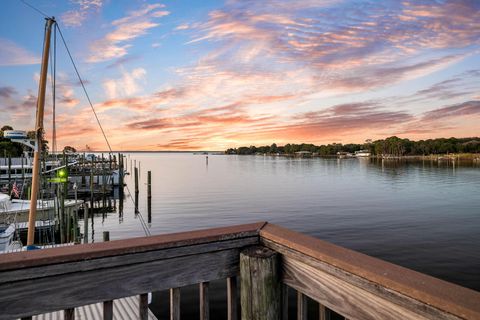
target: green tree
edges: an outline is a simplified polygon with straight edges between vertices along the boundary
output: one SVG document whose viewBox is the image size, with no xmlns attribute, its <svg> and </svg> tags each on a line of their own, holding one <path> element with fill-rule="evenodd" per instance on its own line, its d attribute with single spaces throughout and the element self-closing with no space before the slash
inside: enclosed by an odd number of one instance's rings
<svg viewBox="0 0 480 320">
<path fill-rule="evenodd" d="M 68 153 L 75 153 L 78 151 L 75 148 L 67 145 L 67 146 L 64 147 L 63 152 Z"/>
</svg>

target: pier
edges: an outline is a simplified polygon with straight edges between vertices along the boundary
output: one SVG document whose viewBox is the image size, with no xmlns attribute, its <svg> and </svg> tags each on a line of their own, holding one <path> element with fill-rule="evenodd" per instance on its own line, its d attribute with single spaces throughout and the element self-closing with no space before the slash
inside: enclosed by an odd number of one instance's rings
<svg viewBox="0 0 480 320">
<path fill-rule="evenodd" d="M 265 222 L 251 224 L 113 241 L 7 254 L 0 260 L 0 319 L 27 318 L 36 315 L 64 310 L 65 319 L 74 319 L 77 307 L 103 302 L 103 319 L 112 319 L 113 300 L 140 295 L 137 313 L 138 319 L 148 319 L 147 295 L 151 292 L 170 290 L 170 320 L 180 319 L 181 287 L 199 284 L 201 320 L 209 319 L 209 305 L 208 282 L 220 279 L 227 281 L 228 319 L 288 319 L 287 311 L 288 305 L 287 292 L 293 290 L 297 296 L 297 320 L 307 319 L 307 304 L 315 302 L 320 319 L 328 319 L 333 311 L 347 319 L 480 319 L 480 293 L 347 249 Z"/>
</svg>

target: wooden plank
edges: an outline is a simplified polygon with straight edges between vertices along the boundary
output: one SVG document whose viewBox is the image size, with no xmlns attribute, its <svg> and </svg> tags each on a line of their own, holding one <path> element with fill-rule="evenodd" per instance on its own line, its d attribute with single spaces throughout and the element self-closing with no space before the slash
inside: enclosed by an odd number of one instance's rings
<svg viewBox="0 0 480 320">
<path fill-rule="evenodd" d="M 146 237 L 141 237 L 98 243 L 78 245 L 71 247 L 62 248 L 31 251 L 26 252 L 3 254 L 0 263 L 0 271 L 47 265 L 85 260 L 90 259 L 144 252 L 155 250 L 213 242 L 230 240 L 254 236 L 258 236 L 259 230 L 266 222 L 256 223 L 225 227 L 199 230 Z"/>
<path fill-rule="evenodd" d="M 9 319 L 59 310 L 97 302 L 162 290 L 230 277 L 237 275 L 239 271 L 239 248 L 200 254 L 196 254 L 164 260 L 133 264 L 120 267 L 108 268 L 50 276 L 42 278 L 11 282 L 0 285 L 0 311 L 0 319 Z M 17 304 L 20 300 L 23 304 Z"/>
<path fill-rule="evenodd" d="M 413 310 L 407 309 L 384 299 L 363 289 L 347 283 L 335 276 L 310 266 L 300 261 L 288 257 L 284 257 L 283 262 L 283 279 L 286 284 L 300 292 L 301 292 L 331 309 L 347 317 L 360 320 L 365 319 L 397 319 L 414 320 L 427 319 Z"/>
<path fill-rule="evenodd" d="M 307 260 L 314 261 L 318 267 L 329 270 L 349 281 L 353 282 L 376 294 L 396 303 L 421 311 L 425 315 L 430 315 L 434 318 L 445 319 L 460 318 L 473 319 L 480 318 L 480 293 L 436 278 L 347 249 L 268 223 L 260 232 L 261 242 L 276 250 L 283 250 L 283 254 L 293 255 L 297 253 L 301 255 Z"/>
<path fill-rule="evenodd" d="M 289 290 L 287 285 L 283 284 L 282 285 L 282 320 L 288 320 L 288 292 Z"/>
<path fill-rule="evenodd" d="M 106 320 L 113 320 L 113 301 L 111 300 L 107 301 L 104 301 L 103 304 L 103 319 Z"/>
<path fill-rule="evenodd" d="M 113 319 L 119 320 L 138 319 L 139 302 L 139 296 L 133 296 L 114 300 L 113 306 Z M 98 303 L 75 308 L 75 316 L 77 320 L 103 319 L 103 301 L 102 303 Z M 32 317 L 33 320 L 65 320 L 64 311 L 63 310 L 50 313 L 37 315 Z M 148 320 L 157 320 L 154 314 L 148 309 Z"/>
<path fill-rule="evenodd" d="M 227 319 L 230 320 L 236 320 L 238 319 L 238 315 L 237 290 L 237 281 L 236 277 L 228 277 L 227 280 Z"/>
<path fill-rule="evenodd" d="M 297 320 L 307 320 L 307 310 L 308 312 L 307 305 L 307 296 L 298 291 L 297 294 Z"/>
<path fill-rule="evenodd" d="M 210 242 L 199 244 L 162 249 L 151 251 L 99 258 L 66 263 L 34 267 L 26 269 L 11 270 L 0 272 L 0 283 L 32 279 L 75 272 L 81 272 L 103 268 L 109 268 L 129 264 L 146 262 L 177 257 L 194 254 L 199 254 L 214 251 L 225 250 L 244 247 L 250 245 L 258 244 L 258 237 L 254 236 L 214 242 Z"/>
<path fill-rule="evenodd" d="M 170 291 L 170 320 L 180 320 L 180 288 L 171 288 Z"/>
<path fill-rule="evenodd" d="M 139 319 L 142 320 L 148 320 L 148 310 L 149 312 L 148 303 L 148 293 L 144 293 L 146 294 L 141 294 L 139 297 Z"/>
<path fill-rule="evenodd" d="M 207 282 L 201 282 L 199 285 L 199 295 L 200 315 L 200 320 L 209 320 L 209 283 Z"/>
</svg>

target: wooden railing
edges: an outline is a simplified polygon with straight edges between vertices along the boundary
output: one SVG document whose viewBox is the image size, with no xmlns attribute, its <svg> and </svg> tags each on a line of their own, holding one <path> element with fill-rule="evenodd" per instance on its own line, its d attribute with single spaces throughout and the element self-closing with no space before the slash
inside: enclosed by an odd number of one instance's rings
<svg viewBox="0 0 480 320">
<path fill-rule="evenodd" d="M 350 250 L 268 223 L 260 232 L 261 244 L 281 254 L 281 278 L 283 283 L 299 292 L 298 307 L 298 319 L 305 319 L 305 295 L 319 303 L 320 318 L 328 316 L 328 309 L 332 310 L 348 319 L 480 319 L 480 293 L 457 285 Z"/>
<path fill-rule="evenodd" d="M 306 319 L 307 296 L 318 303 L 320 319 L 327 319 L 331 310 L 349 319 L 480 319 L 480 293 L 349 250 L 271 224 L 261 223 L 107 242 L 0 255 L 0 319 L 13 319 L 65 309 L 65 319 L 73 319 L 73 308 L 104 301 L 104 319 L 112 319 L 111 300 L 140 294 L 139 319 L 147 319 L 147 293 L 170 289 L 170 319 L 180 319 L 180 287 L 198 283 L 200 291 L 200 319 L 209 319 L 209 281 L 227 279 L 228 320 L 238 319 L 240 312 L 237 302 L 240 291 L 237 287 L 236 276 L 242 275 L 241 303 L 242 309 L 268 308 L 269 319 L 287 318 L 287 290 L 296 290 L 298 295 L 297 308 L 298 319 Z M 245 263 L 246 252 L 254 246 L 262 246 L 266 259 L 277 258 L 262 271 L 257 265 Z M 260 297 L 247 295 L 263 290 L 270 285 L 273 293 Z M 242 313 L 242 319 L 260 319 L 254 311 Z M 257 299 L 263 302 L 251 306 Z M 250 278 L 245 282 L 247 272 Z"/>
</svg>

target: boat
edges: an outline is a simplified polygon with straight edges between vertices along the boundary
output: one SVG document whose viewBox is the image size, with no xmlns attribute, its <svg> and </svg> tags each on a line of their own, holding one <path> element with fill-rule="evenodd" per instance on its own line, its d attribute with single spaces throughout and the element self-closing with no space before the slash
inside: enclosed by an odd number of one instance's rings
<svg viewBox="0 0 480 320">
<path fill-rule="evenodd" d="M 24 222 L 28 221 L 30 204 L 30 200 L 12 199 L 6 194 L 0 193 L 0 222 Z M 55 220 L 55 211 L 58 210 L 58 204 L 54 198 L 50 200 L 37 200 L 37 212 L 36 221 Z M 83 203 L 83 200 L 73 200 L 65 199 L 65 210 L 69 217 L 77 207 Z"/>
<path fill-rule="evenodd" d="M 4 133 L 4 138 L 11 139 L 27 139 L 27 135 L 26 131 L 20 130 L 5 130 Z"/>
<path fill-rule="evenodd" d="M 350 158 L 355 156 L 351 153 L 347 152 L 337 152 L 337 157 L 342 159 L 345 158 Z"/>
<path fill-rule="evenodd" d="M 370 157 L 370 155 L 371 155 L 369 150 L 357 150 L 359 151 L 355 151 L 355 156 L 358 157 Z"/>
<path fill-rule="evenodd" d="M 12 222 L 11 224 L 0 224 L 0 253 L 10 251 L 8 250 L 12 249 L 13 243 L 13 239 L 15 231 L 15 226 Z"/>
<path fill-rule="evenodd" d="M 17 164 L 8 166 L 9 165 L 0 165 L 0 180 L 4 181 L 9 179 L 12 180 L 17 180 L 26 178 L 31 180 L 32 176 L 33 166 L 29 163 L 22 165 Z M 45 164 L 45 172 L 51 171 L 60 165 L 60 161 L 47 161 Z"/>
</svg>

